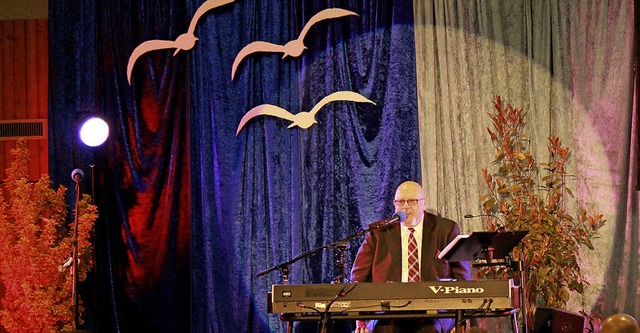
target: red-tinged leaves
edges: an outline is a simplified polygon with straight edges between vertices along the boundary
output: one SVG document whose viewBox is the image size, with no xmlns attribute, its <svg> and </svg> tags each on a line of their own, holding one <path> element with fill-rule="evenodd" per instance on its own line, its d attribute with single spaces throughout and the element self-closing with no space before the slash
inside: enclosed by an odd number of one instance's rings
<svg viewBox="0 0 640 333">
<path fill-rule="evenodd" d="M 498 96 L 492 101 L 494 109 L 489 115 L 493 127 L 487 129 L 496 151 L 490 168 L 482 169 L 482 176 L 489 191 L 480 198 L 484 214 L 499 216 L 507 230 L 529 230 L 528 234 L 519 246 L 511 253 L 515 259 L 522 258 L 528 270 L 528 277 L 526 301 L 532 315 L 536 306 L 564 307 L 572 292 L 583 293 L 586 281 L 581 269 L 578 258 L 582 247 L 593 249 L 592 239 L 597 237 L 597 231 L 606 222 L 601 214 L 581 210 L 575 214 L 565 211 L 566 201 L 575 197 L 567 185 L 567 179 L 572 177 L 566 170 L 571 154 L 570 148 L 562 146 L 560 138 L 556 136 L 550 136 L 547 142 L 548 160 L 539 164 L 530 152 L 531 142 L 524 132 L 526 112 L 507 103 Z M 481 269 L 478 274 L 482 276 L 506 277 L 506 271 L 497 269 Z M 499 227 L 497 223 L 485 223 L 491 231 Z M 533 322 L 533 318 L 529 317 L 529 322 Z"/>
<path fill-rule="evenodd" d="M 3 256 L 0 266 L 0 278 L 6 290 L 2 303 L 3 308 L 0 312 L 0 323 L 9 332 L 56 332 L 73 329 L 74 316 L 71 299 L 71 278 L 70 269 L 60 272 L 58 268 L 70 256 L 72 246 L 70 233 L 73 231 L 67 227 L 66 188 L 51 189 L 51 183 L 47 175 L 43 175 L 38 182 L 32 183 L 27 182 L 27 168 L 29 157 L 29 152 L 23 140 L 19 140 L 12 152 L 14 160 L 7 172 L 5 187 L 7 197 L 0 196 L 0 252 Z M 88 196 L 84 196 L 80 203 L 79 234 L 80 263 L 79 268 L 79 281 L 86 279 L 86 274 L 92 267 L 92 252 L 90 240 L 90 234 L 97 216 L 96 207 L 88 204 Z"/>
</svg>

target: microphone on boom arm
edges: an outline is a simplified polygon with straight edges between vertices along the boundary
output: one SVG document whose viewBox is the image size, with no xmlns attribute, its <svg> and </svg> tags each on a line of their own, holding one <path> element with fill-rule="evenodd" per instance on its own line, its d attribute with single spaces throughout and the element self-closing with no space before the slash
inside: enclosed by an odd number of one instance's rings
<svg viewBox="0 0 640 333">
<path fill-rule="evenodd" d="M 399 212 L 395 212 L 393 216 L 389 218 L 374 222 L 369 225 L 369 230 L 384 228 L 391 225 L 395 223 L 401 223 L 405 221 L 406 219 L 406 213 L 402 211 L 397 211 Z"/>
<path fill-rule="evenodd" d="M 467 219 L 481 217 L 487 217 L 496 219 L 499 222 L 496 230 L 498 233 L 503 232 L 505 231 L 506 227 L 506 226 L 503 220 L 499 217 L 495 215 L 491 214 L 474 214 L 476 215 L 470 214 L 466 214 L 463 216 Z"/>
</svg>

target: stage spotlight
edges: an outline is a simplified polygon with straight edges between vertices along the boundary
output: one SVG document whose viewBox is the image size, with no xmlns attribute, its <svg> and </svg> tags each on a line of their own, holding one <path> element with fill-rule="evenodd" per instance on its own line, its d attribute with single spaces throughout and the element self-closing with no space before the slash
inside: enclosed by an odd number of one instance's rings
<svg viewBox="0 0 640 333">
<path fill-rule="evenodd" d="M 92 147 L 96 147 L 104 143 L 108 137 L 109 131 L 109 126 L 103 119 L 93 116 L 86 119 L 82 124 L 80 128 L 79 135 L 82 142 L 86 145 Z"/>
</svg>

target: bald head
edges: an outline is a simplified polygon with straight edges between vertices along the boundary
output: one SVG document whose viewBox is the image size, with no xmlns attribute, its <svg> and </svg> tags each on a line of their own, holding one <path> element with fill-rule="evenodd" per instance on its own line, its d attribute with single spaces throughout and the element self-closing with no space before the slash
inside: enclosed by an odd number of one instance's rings
<svg viewBox="0 0 640 333">
<path fill-rule="evenodd" d="M 403 223 L 405 226 L 412 227 L 420 223 L 423 217 L 427 206 L 425 193 L 421 185 L 413 181 L 406 181 L 399 185 L 396 191 L 394 199 L 395 212 L 402 211 L 407 214 L 407 218 Z"/>
<path fill-rule="evenodd" d="M 420 196 L 425 198 L 425 194 L 423 189 L 420 184 L 414 181 L 405 181 L 399 185 L 396 191 L 396 195 L 400 192 L 413 193 L 422 195 Z"/>
</svg>

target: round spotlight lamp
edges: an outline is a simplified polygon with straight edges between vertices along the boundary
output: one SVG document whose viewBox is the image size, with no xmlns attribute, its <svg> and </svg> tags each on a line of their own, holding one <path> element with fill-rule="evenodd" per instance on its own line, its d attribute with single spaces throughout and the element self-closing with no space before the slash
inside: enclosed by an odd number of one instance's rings
<svg viewBox="0 0 640 333">
<path fill-rule="evenodd" d="M 97 117 L 91 117 L 86 120 L 80 127 L 80 138 L 82 142 L 88 146 L 92 147 L 96 147 L 104 143 L 108 137 L 109 131 L 109 127 L 107 123 L 102 119 Z"/>
</svg>

